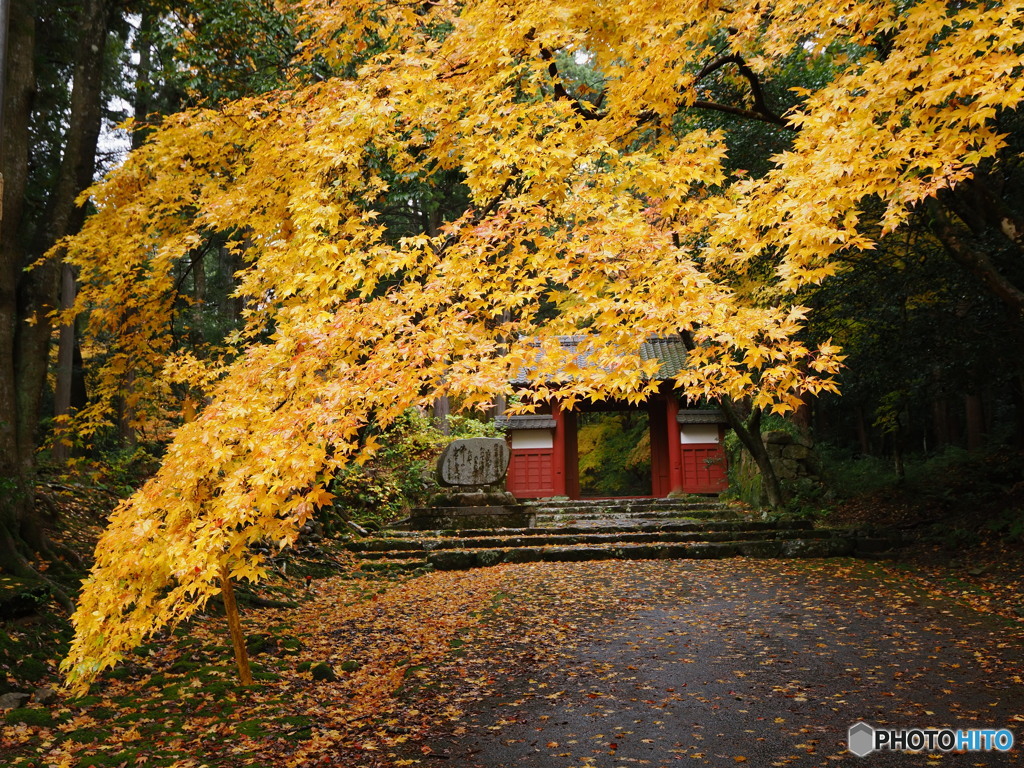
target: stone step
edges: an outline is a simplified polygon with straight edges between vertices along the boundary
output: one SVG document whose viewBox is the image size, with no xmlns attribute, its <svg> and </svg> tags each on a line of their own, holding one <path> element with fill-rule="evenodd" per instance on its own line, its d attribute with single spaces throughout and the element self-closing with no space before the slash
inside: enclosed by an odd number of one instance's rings
<svg viewBox="0 0 1024 768">
<path fill-rule="evenodd" d="M 717 520 L 738 519 L 737 514 L 722 511 L 701 509 L 697 510 L 675 510 L 646 509 L 614 512 L 578 511 L 540 512 L 536 515 L 536 525 L 548 525 L 565 522 L 580 521 L 594 521 L 618 519 L 648 519 L 652 520 L 663 519 Z"/>
<path fill-rule="evenodd" d="M 466 549 L 553 546 L 584 546 L 593 544 L 666 542 L 671 543 L 707 541 L 705 542 L 829 538 L 838 534 L 832 530 L 810 530 L 805 527 L 770 527 L 762 526 L 741 528 L 737 526 L 722 530 L 668 530 L 638 531 L 634 530 L 595 532 L 591 530 L 572 532 L 556 529 L 542 534 L 530 529 L 519 535 L 494 532 L 490 535 L 469 537 L 453 536 L 411 538 L 407 537 L 376 539 L 350 542 L 346 548 L 360 557 L 407 557 L 416 553 L 455 549 Z"/>
<path fill-rule="evenodd" d="M 412 553 L 418 555 L 417 557 L 362 560 L 359 565 L 359 570 L 368 573 L 405 573 L 422 569 L 434 569 L 420 553 Z"/>
<path fill-rule="evenodd" d="M 506 563 L 614 559 L 715 558 L 737 556 L 776 558 L 854 556 L 887 557 L 900 542 L 862 532 L 815 529 L 809 521 L 768 521 L 741 517 L 734 508 L 711 501 L 687 499 L 619 499 L 528 502 L 525 507 L 537 523 L 529 527 L 386 531 L 373 538 L 351 541 L 346 545 L 366 570 L 390 572 L 423 569 L 454 570 Z"/>
<path fill-rule="evenodd" d="M 565 500 L 538 500 L 525 502 L 526 507 L 539 513 L 556 512 L 573 512 L 634 511 L 654 509 L 663 510 L 718 510 L 724 512 L 732 512 L 728 505 L 709 500 L 658 499 L 642 498 L 638 499 Z"/>
<path fill-rule="evenodd" d="M 608 559 L 704 559 L 740 556 L 759 558 L 814 558 L 844 556 L 875 558 L 891 556 L 905 542 L 898 536 L 871 539 L 850 531 L 792 529 L 760 532 L 739 531 L 729 538 L 718 532 L 713 537 L 687 541 L 657 539 L 650 541 L 621 541 L 612 536 L 597 541 L 593 536 L 572 544 L 557 543 L 544 536 L 519 539 L 466 539 L 424 540 L 422 548 L 413 548 L 414 542 L 394 541 L 411 547 L 386 551 L 365 551 L 355 553 L 362 570 L 379 572 L 414 571 L 420 569 L 455 570 L 509 563 L 599 560 Z"/>
<path fill-rule="evenodd" d="M 456 542 L 446 542 L 433 547 L 427 543 L 424 547 L 385 551 L 363 551 L 354 553 L 359 560 L 363 561 L 395 559 L 402 560 L 421 558 L 437 552 L 494 549 L 509 549 L 565 547 L 578 548 L 613 546 L 620 544 L 684 544 L 729 542 L 738 544 L 754 541 L 785 541 L 800 540 L 807 541 L 836 538 L 828 532 L 806 532 L 802 535 L 795 532 L 766 535 L 753 532 L 736 534 L 678 535 L 640 538 L 636 537 L 575 537 L 563 536 L 536 540 L 522 539 L 498 540 L 472 540 Z"/>
<path fill-rule="evenodd" d="M 651 559 L 710 559 L 741 556 L 760 558 L 811 558 L 845 556 L 853 554 L 853 541 L 848 538 L 831 538 L 642 544 L 636 543 L 612 543 L 604 545 L 574 546 L 544 546 L 483 549 L 452 549 L 428 553 L 425 561 L 437 570 L 459 570 L 508 563 L 543 562 L 564 562 L 615 559 L 624 560 Z"/>
<path fill-rule="evenodd" d="M 646 520 L 632 521 L 625 522 L 610 521 L 605 525 L 565 525 L 554 528 L 540 528 L 457 529 L 434 531 L 389 531 L 370 539 L 352 540 L 346 547 L 351 551 L 383 551 L 414 548 L 421 548 L 421 542 L 438 542 L 446 540 L 465 540 L 487 538 L 536 537 L 541 538 L 566 535 L 593 535 L 614 534 L 629 535 L 671 533 L 701 533 L 763 531 L 809 531 L 812 527 L 808 521 L 798 521 L 783 523 L 772 521 L 740 521 Z"/>
<path fill-rule="evenodd" d="M 625 532 L 639 530 L 684 531 L 747 530 L 772 530 L 783 528 L 805 530 L 813 527 L 809 521 L 788 521 L 784 522 L 737 518 L 728 520 L 712 519 L 705 520 L 687 519 L 608 518 L 604 525 L 580 524 L 581 525 L 563 524 L 554 529 L 560 532 L 575 533 Z M 395 535 L 419 537 L 425 535 L 458 535 L 468 537 L 492 535 L 550 535 L 553 529 L 549 527 L 534 527 L 513 529 L 464 529 L 432 533 L 428 532 L 395 532 Z"/>
</svg>

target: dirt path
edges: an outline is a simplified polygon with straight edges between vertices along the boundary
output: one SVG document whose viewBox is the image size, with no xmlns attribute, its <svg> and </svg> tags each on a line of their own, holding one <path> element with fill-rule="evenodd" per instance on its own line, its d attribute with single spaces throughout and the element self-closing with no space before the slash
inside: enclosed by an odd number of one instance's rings
<svg viewBox="0 0 1024 768">
<path fill-rule="evenodd" d="M 458 706 L 464 712 L 396 753 L 397 759 L 458 768 L 559 768 L 698 765 L 823 766 L 844 763 L 871 766 L 928 765 L 955 766 L 1024 765 L 1024 651 L 1021 626 L 940 601 L 871 564 L 858 561 L 734 561 L 587 563 L 508 567 L 503 580 L 509 595 L 488 625 L 490 632 L 474 634 L 458 657 L 428 674 L 417 707 Z M 859 720 L 895 728 L 1010 728 L 1018 742 L 1011 752 L 909 754 L 876 752 L 862 759 L 847 752 L 847 728 Z"/>
</svg>

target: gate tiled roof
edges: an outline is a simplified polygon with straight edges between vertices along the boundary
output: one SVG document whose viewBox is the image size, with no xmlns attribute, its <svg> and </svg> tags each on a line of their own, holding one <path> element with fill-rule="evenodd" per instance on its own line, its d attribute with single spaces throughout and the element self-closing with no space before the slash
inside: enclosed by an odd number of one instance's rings
<svg viewBox="0 0 1024 768">
<path fill-rule="evenodd" d="M 639 354 L 643 361 L 657 360 L 661 362 L 661 366 L 655 378 L 660 380 L 675 377 L 686 365 L 687 351 L 682 339 L 677 336 L 670 337 L 651 337 L 640 345 Z M 585 335 L 560 336 L 561 347 L 571 354 L 587 340 Z M 580 352 L 574 355 L 574 363 L 581 368 L 588 368 L 588 352 Z M 531 383 L 527 370 L 521 370 L 511 383 L 523 385 Z"/>
<path fill-rule="evenodd" d="M 520 430 L 545 429 L 554 429 L 556 426 L 556 420 L 551 415 L 545 414 L 523 414 L 521 415 L 506 415 L 498 416 L 495 420 L 496 425 L 501 428 Z"/>
</svg>

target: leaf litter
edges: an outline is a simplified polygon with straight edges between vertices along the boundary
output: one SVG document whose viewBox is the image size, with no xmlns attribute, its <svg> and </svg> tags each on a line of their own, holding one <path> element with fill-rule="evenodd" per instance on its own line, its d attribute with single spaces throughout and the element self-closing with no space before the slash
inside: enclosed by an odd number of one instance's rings
<svg viewBox="0 0 1024 768">
<path fill-rule="evenodd" d="M 845 749 L 845 727 L 860 719 L 899 726 L 1021 727 L 1024 717 L 1020 630 L 931 596 L 912 582 L 873 564 L 847 560 L 786 562 L 737 559 L 721 561 L 539 563 L 369 581 L 335 577 L 317 581 L 314 595 L 294 609 L 244 611 L 258 684 L 249 690 L 237 686 L 223 617 L 207 616 L 137 651 L 130 662 L 104 677 L 84 699 L 64 699 L 50 710 L 50 722 L 7 721 L 3 727 L 0 754 L 10 766 L 344 766 L 348 768 L 414 765 L 560 767 L 699 764 L 826 765 L 853 758 Z M 974 756 L 948 754 L 943 765 L 988 765 Z"/>
</svg>

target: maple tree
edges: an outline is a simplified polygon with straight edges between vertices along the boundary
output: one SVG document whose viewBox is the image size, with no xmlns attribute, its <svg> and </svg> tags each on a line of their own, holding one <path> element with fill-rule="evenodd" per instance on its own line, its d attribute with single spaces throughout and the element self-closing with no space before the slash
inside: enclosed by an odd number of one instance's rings
<svg viewBox="0 0 1024 768">
<path fill-rule="evenodd" d="M 907 5 L 876 0 L 808 5 L 791 0 L 683 8 L 652 3 L 357 2 L 341 4 L 309 0 L 294 4 L 304 61 L 320 65 L 290 71 L 287 88 L 169 117 L 91 196 L 99 211 L 65 249 L 80 272 L 92 333 L 109 340 L 109 360 L 99 385 L 101 399 L 85 415 L 97 422 L 122 395 L 142 418 L 167 416 L 174 382 L 185 382 L 208 403 L 193 421 L 178 427 L 160 473 L 113 515 L 75 617 L 77 636 L 66 667 L 79 686 L 162 625 L 183 620 L 217 591 L 222 567 L 239 579 L 259 579 L 265 571 L 250 545 L 263 540 L 286 546 L 317 507 L 331 500 L 325 486 L 336 469 L 373 451 L 372 425 L 384 427 L 406 409 L 448 394 L 471 407 L 508 391 L 510 373 L 531 370 L 534 401 L 615 398 L 639 401 L 656 388 L 656 362 L 641 362 L 637 347 L 647 337 L 681 334 L 690 347 L 690 365 L 671 382 L 689 397 L 721 402 L 746 447 L 772 478 L 758 428 L 762 412 L 792 410 L 805 395 L 832 390 L 842 357 L 830 341 L 812 347 L 800 340 L 807 313 L 791 292 L 829 278 L 842 255 L 873 247 L 878 238 L 905 225 L 916 206 L 971 179 L 973 170 L 1005 146 L 996 121 L 1023 99 L 1021 4 Z M 244 261 L 237 293 L 247 301 L 244 330 L 230 336 L 216 363 L 172 353 L 168 327 L 175 299 L 174 266 L 216 234 Z M 398 235 L 380 216 L 409 191 L 448 182 L 458 173 L 470 207 L 432 232 Z M 709 113 L 766 124 L 791 134 L 787 148 L 768 157 L 763 174 L 728 169 L 728 130 L 706 126 Z M 832 78 L 811 78 L 783 98 L 770 87 L 779 67 L 830 58 Z M 559 336 L 583 333 L 582 358 L 565 359 Z M 743 94 L 732 101 L 715 101 L 718 92 Z"/>
</svg>

